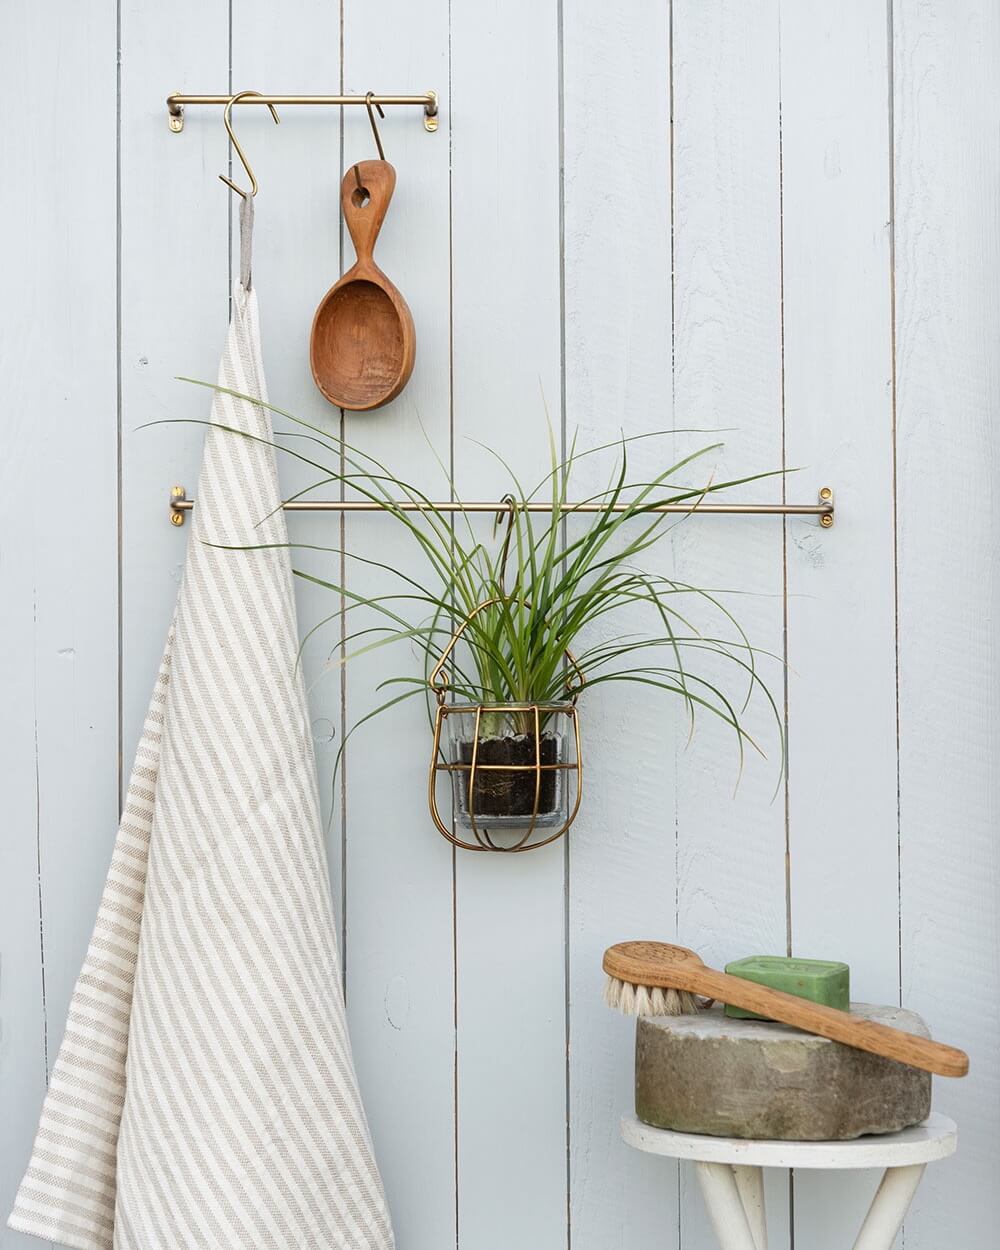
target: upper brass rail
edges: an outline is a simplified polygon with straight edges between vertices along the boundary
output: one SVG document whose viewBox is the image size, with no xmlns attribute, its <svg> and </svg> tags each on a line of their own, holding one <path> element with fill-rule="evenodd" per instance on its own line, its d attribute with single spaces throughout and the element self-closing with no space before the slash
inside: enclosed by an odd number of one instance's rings
<svg viewBox="0 0 1000 1250">
<path fill-rule="evenodd" d="M 246 96 L 234 102 L 238 105 L 365 105 L 367 100 L 374 105 L 400 105 L 421 106 L 424 111 L 424 126 L 430 133 L 438 129 L 438 94 L 432 90 L 418 95 L 387 95 L 370 93 L 366 95 L 262 95 Z M 191 94 L 176 92 L 167 97 L 168 123 L 171 131 L 177 133 L 184 129 L 184 106 L 189 105 L 226 105 L 232 100 L 232 95 Z"/>
<path fill-rule="evenodd" d="M 834 522 L 835 509 L 833 489 L 822 487 L 816 504 L 703 503 L 664 503 L 648 508 L 647 512 L 678 514 L 818 516 L 823 528 L 830 528 Z M 427 502 L 404 500 L 393 502 L 392 507 L 405 512 L 436 511 L 451 513 L 503 513 L 509 505 L 501 501 L 457 501 Z M 366 499 L 354 500 L 318 500 L 296 499 L 283 504 L 284 510 L 294 512 L 364 512 L 383 511 L 387 505 Z M 188 498 L 183 486 L 173 486 L 170 497 L 170 519 L 175 526 L 184 524 L 184 513 L 194 508 L 196 500 Z M 587 502 L 568 502 L 561 507 L 563 512 L 595 513 L 606 510 L 606 504 Z M 543 501 L 514 504 L 518 510 L 539 513 L 551 512 L 553 504 Z M 626 511 L 633 505 L 620 503 L 612 506 L 610 510 L 619 513 Z"/>
</svg>

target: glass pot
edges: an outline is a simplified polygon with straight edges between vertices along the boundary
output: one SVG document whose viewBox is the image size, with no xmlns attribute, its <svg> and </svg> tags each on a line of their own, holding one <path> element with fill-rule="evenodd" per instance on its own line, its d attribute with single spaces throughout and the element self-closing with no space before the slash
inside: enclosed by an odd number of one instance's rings
<svg viewBox="0 0 1000 1250">
<path fill-rule="evenodd" d="M 441 831 L 460 845 L 491 850 L 519 850 L 541 845 L 563 834 L 575 816 L 579 798 L 579 744 L 577 710 L 572 702 L 523 705 L 439 704 L 432 776 L 432 814 L 441 829 L 436 800 L 436 775 L 446 770 L 451 780 L 452 808 L 456 827 L 472 832 L 474 844 L 453 836 L 448 828 Z"/>
<path fill-rule="evenodd" d="M 570 826 L 579 808 L 582 773 L 579 721 L 575 697 L 584 680 L 569 651 L 568 699 L 563 702 L 508 704 L 448 703 L 445 665 L 451 651 L 476 613 L 498 601 L 492 600 L 480 605 L 457 629 L 429 680 L 438 700 L 429 781 L 429 808 L 436 827 L 451 842 L 466 849 L 508 852 L 534 849 L 560 837 Z M 443 817 L 438 804 L 438 782 L 442 772 L 450 778 L 452 812 Z"/>
</svg>

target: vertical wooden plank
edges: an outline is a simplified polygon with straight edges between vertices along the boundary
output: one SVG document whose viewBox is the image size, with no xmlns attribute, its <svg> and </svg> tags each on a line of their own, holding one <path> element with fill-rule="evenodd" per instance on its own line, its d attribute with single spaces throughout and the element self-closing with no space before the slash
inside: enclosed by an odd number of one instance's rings
<svg viewBox="0 0 1000 1250">
<path fill-rule="evenodd" d="M 671 426 L 671 308 L 670 61 L 668 8 L 631 12 L 574 0 L 564 6 L 565 177 L 565 375 L 567 436 L 578 434 L 580 449 Z M 573 1250 L 604 1250 L 609 1246 L 675 1245 L 677 1222 L 677 1167 L 623 1146 L 617 1125 L 633 1099 L 633 1024 L 601 1005 L 601 956 L 606 945 L 641 934 L 673 937 L 675 920 L 673 769 L 664 767 L 675 723 L 663 698 L 634 688 L 597 687 L 580 700 L 586 776 L 582 808 L 568 841 L 569 889 L 570 1218 Z M 573 497 L 584 497 L 605 487 L 613 454 L 581 461 L 574 473 Z M 634 479 L 662 468 L 670 438 L 634 443 L 628 451 Z M 608 633 L 626 633 L 649 623 L 640 610 L 619 613 Z M 612 82 L 634 84 L 629 91 L 607 90 Z M 658 552 L 651 560 L 658 569 L 669 556 Z"/>
<path fill-rule="evenodd" d="M 524 473 L 540 477 L 549 466 L 544 402 L 558 427 L 560 392 L 560 126 L 557 10 L 517 0 L 501 7 L 454 6 L 451 27 L 454 446 L 456 488 L 466 498 L 497 498 L 507 489 L 502 469 L 468 439 L 482 439 Z M 457 852 L 458 1198 L 459 1245 L 471 1250 L 530 1245 L 556 1250 L 567 1242 L 564 845 L 557 843 L 523 856 Z"/>
<path fill-rule="evenodd" d="M 334 621 L 311 639 L 305 658 L 324 799 L 335 798 L 328 842 L 342 937 L 349 1021 L 358 1074 L 400 1244 L 445 1244 L 455 1240 L 451 861 L 445 845 L 426 828 L 426 716 L 417 704 L 363 730 L 348 749 L 343 777 L 347 812 L 341 811 L 341 777 L 333 786 L 332 765 L 343 731 L 382 701 L 375 689 L 389 665 L 413 663 L 407 648 L 357 659 L 340 671 L 337 625 Z M 362 109 L 285 109 L 280 133 L 260 114 L 253 163 L 260 179 L 254 267 L 266 333 L 268 377 L 274 403 L 384 459 L 406 475 L 441 477 L 416 418 L 427 411 L 428 436 L 446 452 L 448 444 L 447 129 L 428 136 L 418 110 L 389 109 L 380 131 L 400 181 L 378 247 L 378 260 L 410 300 L 419 335 L 419 367 L 397 403 L 376 413 L 342 416 L 316 390 L 308 367 L 308 341 L 313 312 L 327 289 L 355 257 L 339 226 L 340 163 L 376 156 L 367 115 Z M 418 28 L 402 7 L 332 6 L 304 0 L 278 11 L 255 0 L 238 0 L 233 19 L 234 86 L 289 82 L 300 93 L 362 92 L 368 88 L 416 93 L 446 78 L 447 15 L 439 4 L 435 23 L 424 9 Z M 344 550 L 411 571 L 414 553 L 392 524 L 373 515 L 347 519 L 294 517 L 291 540 Z M 335 595 L 299 583 L 299 613 L 303 632 L 340 607 Z M 341 556 L 332 550 L 324 555 L 295 554 L 295 562 L 337 582 Z M 348 558 L 345 569 L 352 592 L 385 591 L 363 565 Z M 395 59 L 377 35 L 385 21 L 414 29 Z M 303 487 L 316 473 L 285 460 L 281 471 L 286 493 Z"/>
<path fill-rule="evenodd" d="M 787 528 L 791 901 L 793 953 L 844 960 L 851 964 L 853 997 L 886 1004 L 898 996 L 898 859 L 897 855 L 894 559 L 892 493 L 889 74 L 885 7 L 859 3 L 836 6 L 809 0 L 781 6 L 785 421 L 787 464 L 815 466 L 788 481 L 790 496 L 828 484 L 836 490 L 837 526 L 827 534 L 812 521 L 789 521 Z M 863 1175 L 831 1178 L 804 1172 L 795 1181 L 796 1240 L 821 1250 L 840 1245 L 862 1218 L 871 1190 Z"/>
<path fill-rule="evenodd" d="M 0 314 L 0 389 L 4 404 L 4 447 L 0 462 L 0 597 L 4 603 L 0 671 L 5 826 L 0 935 L 0 1206 L 6 1215 L 27 1160 L 47 1077 L 61 1040 L 67 1004 L 93 921 L 117 814 L 118 682 L 116 228 L 116 13 L 112 3 L 85 11 L 23 6 L 8 14 L 0 50 L 0 79 L 10 115 L 0 134 L 0 214 L 5 234 L 5 301 Z M 2 1244 L 12 1250 L 37 1242 L 5 1229 Z"/>
<path fill-rule="evenodd" d="M 935 1105 L 960 1123 L 959 1153 L 955 1161 L 929 1168 L 904 1229 L 906 1250 L 952 1245 L 984 1250 L 994 1243 L 1000 1216 L 997 1176 L 997 1118 L 1000 1111 L 1000 964 L 998 826 L 1000 819 L 1000 668 L 997 644 L 998 563 L 996 486 L 999 473 L 997 355 L 1000 338 L 1000 156 L 996 142 L 1000 117 L 1000 14 L 992 3 L 942 4 L 899 0 L 893 5 L 898 536 L 902 1001 L 923 1014 L 935 1032 L 970 1052 L 970 1077 L 960 1082 L 936 1082 Z"/>
<path fill-rule="evenodd" d="M 180 135 L 168 130 L 165 97 L 170 91 L 226 91 L 229 82 L 229 0 L 182 0 L 168 13 L 135 0 L 124 0 L 121 18 L 121 272 L 123 765 L 127 777 L 155 678 L 180 581 L 188 530 L 168 524 L 167 501 L 170 485 L 178 482 L 194 493 L 204 432 L 200 425 L 161 425 L 143 429 L 150 422 L 175 420 L 206 421 L 210 400 L 207 391 L 175 381 L 178 374 L 214 383 L 229 316 L 228 191 L 216 177 L 227 168 L 228 144 L 218 109 L 191 108 Z"/>
<path fill-rule="evenodd" d="M 680 427 L 703 427 L 704 433 L 684 436 L 686 445 L 725 444 L 693 472 L 708 481 L 776 471 L 782 467 L 778 15 L 770 3 L 741 6 L 737 13 L 722 3 L 683 4 L 674 8 L 675 422 Z M 784 819 L 781 799 L 774 796 L 780 780 L 780 728 L 766 704 L 755 694 L 747 728 L 770 758 L 765 762 L 749 753 L 743 777 L 731 729 L 702 716 L 692 745 L 681 757 L 677 804 L 681 868 L 680 907 L 684 940 L 716 964 L 751 951 L 783 953 L 785 945 Z M 676 527 L 676 577 L 709 588 L 729 587 L 740 593 L 724 598 L 756 647 L 780 656 L 782 644 L 782 573 L 780 520 L 694 518 Z M 780 476 L 741 486 L 730 497 L 753 502 L 772 502 L 782 494 Z M 760 675 L 779 700 L 783 670 L 764 656 Z M 726 668 L 712 666 L 712 676 L 727 677 Z"/>
<path fill-rule="evenodd" d="M 271 403 L 322 429 L 338 431 L 340 414 L 325 403 L 312 382 L 308 354 L 310 326 L 320 293 L 339 273 L 340 245 L 336 191 L 341 134 L 340 110 L 320 107 L 278 107 L 278 127 L 265 108 L 235 106 L 232 121 L 261 188 L 255 203 L 252 281 L 258 295 L 265 369 Z M 232 0 L 232 90 L 282 91 L 291 82 L 296 93 L 336 94 L 340 89 L 340 16 L 337 6 L 317 0 L 291 0 L 280 8 L 256 0 Z M 341 732 L 341 682 L 338 670 L 326 664 L 337 635 L 334 629 L 311 638 L 303 656 L 334 900 L 342 932 L 342 847 L 339 793 L 331 775 Z M 339 546 L 339 519 L 334 515 L 289 516 L 290 542 Z M 296 593 L 301 635 L 337 608 L 328 593 L 297 578 Z M 318 476 L 315 470 L 278 452 L 279 477 L 286 497 L 303 489 Z M 232 280 L 238 279 L 240 241 L 237 197 L 218 184 L 231 209 Z M 284 436 L 295 424 L 274 415 L 277 444 L 309 456 L 319 448 Z M 249 182 L 234 152 L 232 178 L 242 187 Z M 219 110 L 210 110 L 211 124 L 220 124 Z M 293 566 L 303 564 L 298 552 L 292 551 Z"/>
<path fill-rule="evenodd" d="M 401 1247 L 452 1246 L 456 1242 L 454 961 L 452 856 L 448 845 L 433 829 L 427 809 L 426 780 L 431 744 L 425 703 L 418 697 L 364 727 L 348 748 L 346 775 L 347 968 L 349 1014 L 359 1071 Z M 448 4 L 437 0 L 417 8 L 400 0 L 378 5 L 348 0 L 344 7 L 344 90 L 361 94 L 370 89 L 414 93 L 436 88 L 442 100 L 438 132 L 427 133 L 420 110 L 389 108 L 379 125 L 387 158 L 397 170 L 397 187 L 377 245 L 376 259 L 410 304 L 417 336 L 416 364 L 408 386 L 393 403 L 372 413 L 345 414 L 348 440 L 436 499 L 448 494 L 447 476 L 435 457 L 448 461 L 450 441 L 450 373 Z M 420 674 L 413 647 L 404 643 L 347 663 L 347 722 L 351 725 L 397 691 L 375 689 L 388 676 Z M 346 548 L 422 581 L 427 567 L 415 544 L 389 519 L 364 514 L 345 521 Z M 345 109 L 343 166 L 378 155 L 365 109 Z M 399 592 L 396 579 L 352 561 L 347 570 L 350 588 L 360 594 Z M 344 231 L 344 268 L 354 263 L 354 249 Z M 406 604 L 406 616 L 423 619 L 424 606 Z M 337 168 L 333 203 L 337 205 L 341 170 Z M 355 612 L 350 629 L 363 625 Z"/>
<path fill-rule="evenodd" d="M 783 162 L 785 435 L 791 499 L 829 481 L 841 511 L 830 535 L 808 522 L 788 524 L 791 903 L 795 950 L 850 959 L 859 997 L 903 1000 L 973 1053 L 972 1077 L 937 1089 L 937 1104 L 962 1124 L 959 1159 L 930 1170 L 907 1224 L 907 1246 L 983 1245 L 993 1224 L 997 1072 L 996 653 L 989 617 L 996 597 L 994 392 L 1000 24 L 990 5 L 894 2 L 899 802 L 897 819 L 889 192 L 888 61 L 885 16 L 876 6 L 674 4 L 674 188 L 669 176 L 667 14 L 611 15 L 583 0 L 565 4 L 565 387 L 569 425 L 597 438 L 669 423 L 670 272 L 674 268 L 675 423 L 735 427 L 722 466 L 765 469 L 780 459 L 781 298 L 776 170 Z M 85 19 L 23 12 L 0 52 L 8 97 L 25 97 L 44 60 L 64 52 L 56 93 L 31 97 L 31 127 L 5 127 L 1 216 L 16 239 L 0 367 L 13 430 L 0 468 L 8 635 L 3 682 L 9 825 L 0 980 L 3 1193 L 10 1196 L 27 1152 L 46 1074 L 38 888 L 44 924 L 49 1058 L 53 1056 L 114 833 L 117 717 L 117 445 L 115 377 L 115 11 L 105 4 Z M 516 859 L 458 857 L 459 1234 L 466 1247 L 566 1244 L 564 931 L 570 934 L 570 1215 L 575 1246 L 709 1244 L 699 1207 L 683 1192 L 680 1235 L 672 1175 L 617 1144 L 616 1115 L 629 1096 L 630 1026 L 604 1013 L 595 996 L 600 948 L 642 926 L 680 938 L 716 961 L 784 941 L 783 804 L 769 805 L 768 769 L 753 764 L 732 803 L 726 740 L 706 721 L 690 751 L 661 767 L 672 718 L 613 695 L 586 706 L 589 794 L 565 861 L 562 847 Z M 177 479 L 192 487 L 203 433 L 197 426 L 136 430 L 149 419 L 206 416 L 206 396 L 172 381 L 177 372 L 213 380 L 228 313 L 230 194 L 215 180 L 228 155 L 219 110 L 191 109 L 181 136 L 167 131 L 162 98 L 170 88 L 240 88 L 311 90 L 447 89 L 448 10 L 344 4 L 344 71 L 339 11 L 311 0 L 277 11 L 246 0 L 229 4 L 173 5 L 170 19 L 128 0 L 122 10 L 123 765 L 129 764 L 176 590 L 186 534 L 166 524 L 165 490 Z M 443 453 L 451 437 L 449 263 L 455 264 L 455 457 L 464 494 L 498 494 L 503 481 L 463 436 L 481 437 L 533 469 L 546 455 L 538 379 L 555 414 L 559 395 L 558 25 L 517 3 L 500 12 L 457 11 L 450 34 L 458 118 L 454 141 L 454 242 L 448 249 L 449 129 L 427 137 L 417 116 L 393 111 L 382 132 L 401 179 L 379 254 L 413 306 L 420 342 L 417 373 L 396 405 L 346 423 L 351 437 L 428 487 L 445 490 L 415 417 Z M 356 739 L 349 756 L 345 850 L 337 811 L 330 846 L 335 881 L 346 863 L 349 1004 L 358 1065 L 402 1245 L 450 1245 L 456 1238 L 452 858 L 424 817 L 425 720 L 415 706 Z M 305 352 L 311 310 L 341 265 L 336 209 L 341 124 L 326 110 L 288 110 L 277 132 L 261 110 L 236 115 L 261 179 L 256 254 L 273 399 L 336 429 L 340 417 L 311 392 Z M 680 528 L 671 565 L 681 577 L 761 592 L 734 604 L 758 644 L 781 648 L 777 522 L 708 520 Z M 869 1197 L 865 1179 L 798 1177 L 797 1236 L 814 1250 L 839 1245 Z M 359 517 L 344 528 L 351 550 L 410 568 L 407 548 L 379 518 Z M 345 682 L 348 724 L 370 707 L 384 656 L 353 665 Z M 342 684 L 335 671 L 312 692 L 318 734 L 340 729 Z M 336 545 L 340 524 L 331 516 L 293 522 L 295 537 Z M 361 110 L 346 117 L 346 158 L 373 153 Z M 88 97 L 87 143 L 59 142 L 82 94 Z M 309 677 L 318 679 L 335 642 L 328 636 L 307 654 Z M 314 593 L 300 600 L 304 625 L 331 606 Z M 507 63 L 523 66 L 518 100 L 510 102 Z M 57 178 L 74 186 L 70 232 Z M 772 1243 L 788 1240 L 772 1196 Z M 642 745 L 625 767 L 622 737 Z M 779 7 L 781 124 L 776 107 Z"/>
<path fill-rule="evenodd" d="M 679 428 L 700 427 L 707 432 L 677 437 L 679 450 L 721 441 L 725 446 L 694 470 L 694 480 L 721 480 L 782 468 L 779 48 L 778 9 L 770 0 L 740 5 L 685 2 L 673 5 L 674 421 Z M 767 754 L 766 761 L 750 752 L 740 777 L 737 745 L 728 726 L 702 713 L 690 746 L 680 725 L 676 768 L 677 910 L 679 939 L 715 966 L 749 953 L 784 953 L 786 946 L 785 826 L 781 771 L 781 726 L 758 691 L 745 713 L 746 727 Z M 674 574 L 681 582 L 738 593 L 720 596 L 761 651 L 780 658 L 783 647 L 783 568 L 779 519 L 694 517 L 676 528 Z M 700 1194 L 689 1171 L 682 1169 L 681 1244 L 710 1246 L 711 1237 Z M 711 655 L 690 654 L 697 671 L 728 691 L 739 708 L 746 690 L 739 672 Z M 788 1245 L 786 1178 L 769 1175 L 771 1245 Z M 695 600 L 685 607 L 706 636 L 733 637 L 731 626 Z M 741 486 L 733 498 L 764 502 L 781 498 L 780 478 Z M 780 702 L 783 676 L 780 660 L 761 655 L 759 673 Z"/>
</svg>

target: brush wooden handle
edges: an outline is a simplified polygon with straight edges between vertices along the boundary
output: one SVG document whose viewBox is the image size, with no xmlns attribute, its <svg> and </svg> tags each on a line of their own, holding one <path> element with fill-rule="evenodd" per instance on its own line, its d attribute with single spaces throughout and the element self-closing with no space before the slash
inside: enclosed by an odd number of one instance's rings
<svg viewBox="0 0 1000 1250">
<path fill-rule="evenodd" d="M 673 988 L 709 997 L 853 1047 L 943 1076 L 962 1077 L 968 1073 L 968 1057 L 962 1050 L 860 1018 L 846 1012 L 819 1004 L 709 968 L 694 953 L 685 948 L 657 942 L 629 942 L 608 949 L 604 958 L 604 970 L 618 979 L 646 987 Z"/>
<path fill-rule="evenodd" d="M 812 1033 L 943 1076 L 960 1077 L 968 1072 L 968 1056 L 960 1050 L 913 1034 L 854 1016 L 849 1013 L 717 971 L 706 968 L 700 992 L 724 1002 L 806 1030 Z"/>
</svg>

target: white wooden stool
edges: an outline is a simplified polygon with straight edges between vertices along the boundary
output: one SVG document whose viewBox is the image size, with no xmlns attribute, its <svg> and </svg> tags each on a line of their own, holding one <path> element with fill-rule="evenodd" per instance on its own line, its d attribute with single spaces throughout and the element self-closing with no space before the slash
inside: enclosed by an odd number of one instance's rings
<svg viewBox="0 0 1000 1250">
<path fill-rule="evenodd" d="M 622 1139 L 633 1148 L 655 1154 L 693 1161 L 710 1220 L 721 1250 L 768 1250 L 762 1172 L 763 1167 L 834 1169 L 885 1168 L 884 1175 L 854 1245 L 854 1250 L 890 1250 L 927 1164 L 953 1154 L 958 1141 L 955 1123 L 933 1112 L 924 1123 L 895 1133 L 843 1141 L 785 1141 L 724 1138 L 661 1130 L 642 1123 L 633 1114 L 622 1117 Z"/>
</svg>

